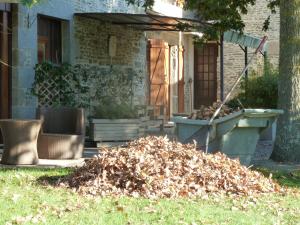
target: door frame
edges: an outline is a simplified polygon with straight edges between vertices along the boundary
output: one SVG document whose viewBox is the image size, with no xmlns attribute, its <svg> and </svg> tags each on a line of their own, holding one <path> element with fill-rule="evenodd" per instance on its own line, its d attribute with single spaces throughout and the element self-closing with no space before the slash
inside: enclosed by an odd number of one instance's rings
<svg viewBox="0 0 300 225">
<path fill-rule="evenodd" d="M 1 60 L 8 65 L 0 64 L 0 118 L 11 118 L 12 110 L 12 67 L 11 69 L 12 61 L 12 12 L 11 14 L 12 9 L 12 5 L 7 3 L 0 3 L 0 10 L 3 17 L 6 16 L 6 22 L 0 27 L 1 31 L 0 36 L 0 43 L 1 47 L 0 56 Z M 5 100 L 2 95 L 2 91 L 8 92 Z M 6 107 L 5 112 L 1 111 L 1 107 L 2 109 L 4 104 Z M 5 83 L 5 88 L 2 87 L 2 81 L 6 82 Z M 4 75 L 1 74 L 4 73 Z"/>
<path fill-rule="evenodd" d="M 170 53 L 169 54 L 169 105 L 170 115 L 172 115 L 174 113 L 178 113 L 179 111 L 179 70 L 180 70 L 179 65 L 179 47 L 176 45 L 170 45 L 169 48 Z M 172 85 L 175 85 L 173 79 L 173 75 L 175 75 L 177 84 L 177 93 L 177 102 L 174 98 L 173 91 L 174 86 Z M 176 63 L 175 61 L 176 66 L 176 70 L 174 72 L 173 70 L 173 66 L 174 66 L 173 62 L 172 49 L 176 49 L 173 51 L 176 51 L 176 57 L 175 55 Z M 173 110 L 173 106 L 176 105 L 177 105 L 177 112 L 174 112 Z M 172 74 L 173 73 L 175 74 Z"/>
<path fill-rule="evenodd" d="M 169 95 L 170 100 L 169 102 L 170 114 L 175 113 L 184 113 L 185 111 L 185 79 L 184 81 L 185 76 L 184 71 L 184 47 L 181 45 L 170 45 L 169 47 L 170 51 L 169 64 L 169 78 L 170 76 L 169 85 Z M 177 57 L 176 55 L 177 63 L 177 69 L 176 73 L 177 79 L 177 103 L 176 101 L 177 107 L 177 112 L 172 112 L 173 105 L 172 86 L 171 86 L 173 83 L 171 79 L 172 77 L 172 58 L 171 53 L 172 47 L 176 47 L 177 51 Z"/>
<path fill-rule="evenodd" d="M 185 68 L 184 55 L 185 51 L 184 46 L 180 45 L 178 47 L 178 68 L 179 66 L 178 73 L 178 112 L 181 113 L 185 113 L 185 73 Z"/>
<path fill-rule="evenodd" d="M 11 118 L 12 110 L 12 71 L 11 67 L 12 63 L 12 21 L 11 4 L 5 3 L 0 3 L 0 13 L 2 24 L 0 27 L 0 58 L 2 62 L 0 62 L 0 119 L 6 119 Z M 0 143 L 3 143 L 2 137 L 1 130 L 0 133 Z"/>
<path fill-rule="evenodd" d="M 218 74 L 217 70 L 218 66 L 218 60 L 219 48 L 218 43 L 214 42 L 209 42 L 203 45 L 211 46 L 209 45 L 211 45 L 215 47 L 215 59 L 216 59 L 214 63 L 214 78 L 213 82 L 214 82 L 215 94 L 214 99 L 213 101 L 217 101 L 218 97 Z M 196 103 L 195 105 L 196 97 L 196 93 L 195 95 L 196 90 L 195 85 L 196 87 L 196 81 L 195 77 L 197 72 L 198 66 L 198 54 L 197 49 L 198 47 L 194 45 L 194 68 L 193 83 L 192 87 L 193 89 L 193 93 L 192 100 L 193 110 L 196 110 Z M 208 65 L 208 69 L 207 73 L 209 74 L 210 72 L 209 70 L 210 68 Z M 205 71 L 202 72 L 205 73 Z M 209 65 L 209 62 L 208 63 Z M 208 84 L 209 86 L 209 83 Z M 209 96 L 208 97 L 209 99 Z"/>
</svg>

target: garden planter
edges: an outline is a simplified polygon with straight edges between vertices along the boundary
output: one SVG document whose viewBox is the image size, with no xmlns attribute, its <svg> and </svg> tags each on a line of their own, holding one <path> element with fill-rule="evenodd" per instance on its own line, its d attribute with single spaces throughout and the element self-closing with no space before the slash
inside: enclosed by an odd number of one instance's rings
<svg viewBox="0 0 300 225">
<path fill-rule="evenodd" d="M 96 142 L 111 141 L 126 141 L 133 140 L 140 137 L 144 135 L 143 119 L 93 119 L 90 121 L 91 135 L 91 139 Z"/>
<path fill-rule="evenodd" d="M 201 149 L 205 149 L 206 138 L 209 128 L 210 130 L 210 140 L 208 148 L 210 153 L 220 151 L 232 158 L 239 158 L 240 162 L 245 165 L 249 165 L 254 154 L 258 140 L 259 140 L 261 132 L 272 125 L 279 115 L 284 112 L 281 110 L 266 110 L 246 109 L 215 120 L 211 126 L 207 120 L 192 120 L 182 117 L 174 117 L 173 120 L 176 125 L 176 134 L 180 142 L 185 143 L 193 143 L 195 140 Z"/>
</svg>

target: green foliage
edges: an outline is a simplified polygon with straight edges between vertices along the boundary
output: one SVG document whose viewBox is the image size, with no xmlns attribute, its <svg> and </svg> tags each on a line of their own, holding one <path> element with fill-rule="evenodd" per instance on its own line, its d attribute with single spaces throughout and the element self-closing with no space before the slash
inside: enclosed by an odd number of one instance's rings
<svg viewBox="0 0 300 225">
<path fill-rule="evenodd" d="M 38 4 L 43 0 L 20 0 L 21 4 L 25 5 L 26 7 L 31 8 L 37 4 Z"/>
<path fill-rule="evenodd" d="M 133 97 L 137 86 L 142 83 L 142 74 L 137 72 L 130 68 L 123 68 L 93 67 L 81 65 L 80 64 L 74 65 L 67 64 L 57 65 L 47 62 L 39 64 L 35 66 L 35 79 L 30 90 L 32 95 L 36 96 L 42 105 L 46 103 L 50 102 L 55 106 L 67 106 L 82 107 L 90 110 L 94 117 L 101 118 L 108 118 L 112 119 L 121 118 L 137 118 L 136 110 L 133 107 Z"/>
<path fill-rule="evenodd" d="M 134 93 L 137 86 L 142 83 L 142 74 L 137 72 L 130 68 L 125 69 L 121 69 L 117 67 L 114 67 L 108 70 L 104 70 L 101 75 L 101 79 L 96 78 L 100 74 L 91 72 L 91 77 L 94 77 L 95 83 L 94 87 L 95 89 L 91 98 L 97 101 L 98 105 L 106 105 L 108 99 L 110 103 L 119 104 L 126 103 L 132 106 L 133 102 Z"/>
<path fill-rule="evenodd" d="M 99 106 L 95 107 L 95 112 L 93 115 L 94 118 L 105 119 L 133 119 L 138 118 L 138 115 L 137 110 L 130 105 L 126 103 L 122 103 L 120 104 L 113 102 L 109 101 L 109 99 L 105 100 L 107 101 L 102 101 L 105 102 L 105 103 Z"/>
<path fill-rule="evenodd" d="M 284 165 L 280 166 L 280 169 L 284 169 L 285 166 L 286 172 L 285 170 L 279 171 L 271 171 L 270 169 L 264 168 L 256 168 L 254 169 L 262 173 L 264 176 L 269 177 L 270 177 L 270 174 L 272 174 L 272 178 L 277 181 L 280 185 L 287 187 L 296 188 L 300 188 L 300 170 L 295 170 L 296 166 L 290 165 L 292 164 L 286 164 L 288 165 Z M 288 171 L 291 170 L 291 172 Z"/>
<path fill-rule="evenodd" d="M 45 62 L 36 65 L 35 70 L 35 77 L 34 81 L 30 90 L 32 95 L 37 96 L 42 103 L 45 97 L 44 90 L 47 89 L 52 93 L 51 97 L 52 97 L 51 101 L 54 105 L 59 106 L 67 106 L 86 107 L 86 101 L 79 101 L 78 96 L 85 94 L 89 91 L 88 87 L 82 85 L 82 80 L 88 79 L 82 73 L 78 73 L 79 66 L 72 67 L 70 64 L 65 63 L 61 65 L 55 65 L 49 62 Z"/>
<path fill-rule="evenodd" d="M 134 4 L 138 6 L 141 6 L 147 9 L 152 7 L 154 4 L 155 0 L 126 0 L 128 4 Z"/>
<path fill-rule="evenodd" d="M 204 33 L 203 40 L 218 40 L 220 34 L 224 32 L 232 29 L 238 31 L 242 33 L 244 29 L 245 25 L 244 21 L 242 19 L 242 15 L 247 14 L 249 6 L 253 6 L 256 2 L 256 0 L 184 0 L 184 7 L 186 10 L 190 10 L 196 13 L 203 26 L 196 28 Z M 134 4 L 145 7 L 146 9 L 151 7 L 155 2 L 152 0 L 140 1 L 142 0 L 125 0 L 130 4 Z M 268 0 L 268 4 L 271 13 L 276 13 L 276 8 L 279 4 L 279 0 Z M 263 29 L 268 29 L 268 25 L 270 24 L 270 18 L 267 14 L 266 18 L 266 22 L 262 26 Z M 184 27 L 180 23 L 180 27 Z"/>
<path fill-rule="evenodd" d="M 91 97 L 96 104 L 93 110 L 92 117 L 105 119 L 138 118 L 136 109 L 133 106 L 133 99 L 135 90 L 142 82 L 142 74 L 137 72 L 130 68 L 126 69 L 126 71 L 116 68 L 112 68 L 111 71 L 108 71 L 108 74 L 104 75 L 102 79 L 98 79 L 94 93 Z"/>
<path fill-rule="evenodd" d="M 273 14 L 277 13 L 277 7 L 278 7 L 280 2 L 278 1 L 280 0 L 269 0 L 268 2 L 268 6 L 270 9 L 272 14 Z M 270 24 L 271 16 L 268 16 L 263 25 L 263 26 L 262 30 L 266 32 L 268 29 Z"/>
<path fill-rule="evenodd" d="M 280 0 L 268 0 L 268 6 L 271 10 L 272 13 L 276 13 L 277 11 L 277 7 L 279 6 L 280 2 Z"/>
<path fill-rule="evenodd" d="M 241 87 L 242 91 L 239 95 L 228 103 L 229 106 L 234 107 L 240 106 L 238 99 L 245 108 L 268 108 L 272 109 L 277 108 L 278 96 L 278 71 L 272 68 L 267 68 L 262 76 L 253 71 L 249 77 L 248 82 L 243 81 Z"/>
</svg>

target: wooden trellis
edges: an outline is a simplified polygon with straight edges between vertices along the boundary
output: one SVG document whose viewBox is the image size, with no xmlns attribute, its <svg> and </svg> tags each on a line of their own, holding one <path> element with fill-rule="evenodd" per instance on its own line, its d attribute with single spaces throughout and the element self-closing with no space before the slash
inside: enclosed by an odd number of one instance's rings
<svg viewBox="0 0 300 225">
<path fill-rule="evenodd" d="M 39 94 L 38 101 L 38 106 L 41 107 L 47 107 L 55 105 L 59 103 L 61 99 L 61 94 L 62 88 L 66 93 L 66 91 L 71 92 L 75 91 L 74 90 L 73 86 L 70 81 L 71 81 L 71 73 L 66 76 L 60 78 L 63 79 L 70 85 L 62 87 L 61 87 L 59 83 L 54 79 L 48 79 L 40 83 L 38 89 L 38 96 Z"/>
</svg>

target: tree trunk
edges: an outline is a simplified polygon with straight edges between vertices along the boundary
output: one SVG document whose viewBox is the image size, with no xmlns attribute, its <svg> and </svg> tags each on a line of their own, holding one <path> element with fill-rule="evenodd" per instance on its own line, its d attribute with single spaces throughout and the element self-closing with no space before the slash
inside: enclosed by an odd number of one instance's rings
<svg viewBox="0 0 300 225">
<path fill-rule="evenodd" d="M 280 34 L 280 49 L 279 78 L 279 100 L 278 107 L 284 110 L 284 114 L 279 118 L 278 125 L 277 135 L 275 143 L 275 148 L 271 158 L 277 161 L 294 162 L 300 162 L 300 0 L 284 0 L 280 2 L 280 17 L 281 21 L 280 26 L 281 27 Z"/>
</svg>

